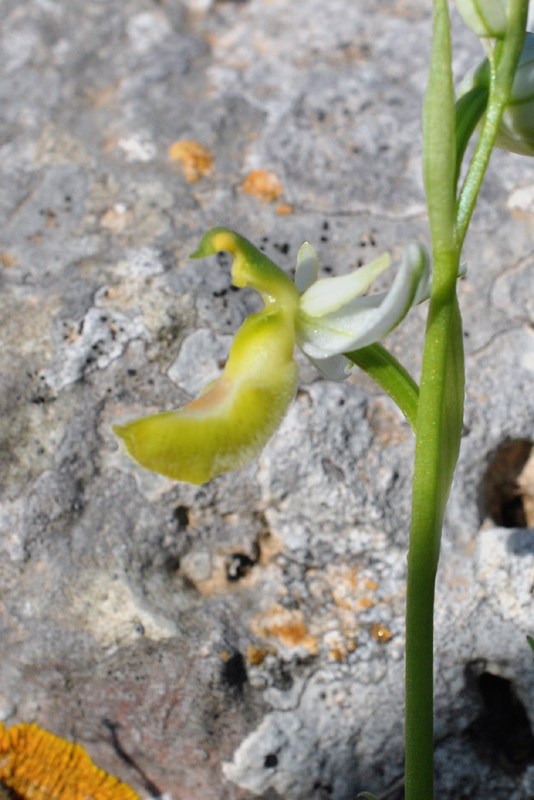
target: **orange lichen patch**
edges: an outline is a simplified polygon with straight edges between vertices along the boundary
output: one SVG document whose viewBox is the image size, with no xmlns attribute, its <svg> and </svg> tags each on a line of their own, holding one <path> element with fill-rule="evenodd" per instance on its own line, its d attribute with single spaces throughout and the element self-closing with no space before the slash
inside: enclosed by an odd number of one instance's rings
<svg viewBox="0 0 534 800">
<path fill-rule="evenodd" d="M 219 653 L 219 657 L 224 661 L 228 661 L 230 657 L 230 655 L 228 651 L 223 651 Z"/>
<path fill-rule="evenodd" d="M 7 268 L 10 268 L 14 266 L 18 263 L 16 258 L 7 253 L 0 253 L 0 264 Z"/>
<path fill-rule="evenodd" d="M 124 204 L 118 203 L 103 213 L 100 219 L 100 225 L 116 234 L 123 232 L 127 224 L 131 220 L 132 213 Z"/>
<path fill-rule="evenodd" d="M 378 588 L 378 584 L 373 581 L 369 580 L 365 580 L 365 583 L 366 587 L 374 591 Z"/>
<path fill-rule="evenodd" d="M 356 647 L 356 643 L 353 636 L 345 636 L 339 631 L 329 631 L 324 638 L 325 643 L 329 646 L 330 650 L 329 658 L 334 661 L 341 662 L 345 660 L 350 652 L 354 651 Z"/>
<path fill-rule="evenodd" d="M 368 608 L 373 607 L 374 603 L 374 601 L 367 598 L 362 598 L 359 600 L 359 604 L 361 607 Z"/>
<path fill-rule="evenodd" d="M 282 203 L 277 206 L 275 210 L 277 215 L 288 215 L 293 213 L 295 208 L 291 205 L 286 203 Z"/>
<path fill-rule="evenodd" d="M 259 564 L 266 567 L 272 560 L 276 556 L 284 550 L 284 542 L 280 537 L 265 528 L 257 537 L 257 544 L 260 551 Z"/>
<path fill-rule="evenodd" d="M 214 161 L 214 156 L 208 149 L 198 142 L 194 140 L 179 140 L 169 147 L 169 156 L 172 160 L 181 162 L 184 168 L 185 177 L 188 182 L 193 183 L 198 181 L 210 172 Z"/>
<path fill-rule="evenodd" d="M 127 785 L 97 767 L 80 745 L 67 741 L 40 728 L 35 724 L 23 724 L 6 728 L 0 722 L 0 784 L 9 789 L 23 800 L 140 800 L 139 796 Z"/>
<path fill-rule="evenodd" d="M 389 641 L 393 637 L 393 633 L 386 627 L 382 624 L 376 623 L 371 626 L 370 633 L 374 641 L 384 643 Z"/>
<path fill-rule="evenodd" d="M 255 635 L 265 638 L 274 638 L 284 646 L 288 648 L 303 648 L 312 654 L 316 654 L 318 649 L 318 638 L 310 635 L 303 614 L 300 610 L 288 610 L 277 605 L 268 611 L 255 617 L 251 626 Z"/>
<path fill-rule="evenodd" d="M 255 170 L 248 174 L 243 183 L 242 187 L 245 192 L 254 196 L 263 202 L 272 202 L 278 198 L 283 192 L 283 187 L 277 176 L 273 172 L 266 170 Z"/>
<path fill-rule="evenodd" d="M 102 89 L 85 89 L 85 93 L 92 106 L 96 109 L 107 108 L 112 105 L 117 93 L 117 88 L 114 86 L 109 86 Z"/>
<path fill-rule="evenodd" d="M 258 666 L 262 664 L 266 657 L 269 653 L 273 652 L 271 648 L 262 647 L 254 644 L 249 644 L 246 649 L 246 654 L 248 663 L 253 666 Z"/>
<path fill-rule="evenodd" d="M 330 658 L 340 663 L 344 661 L 347 658 L 348 654 L 354 650 L 356 646 L 355 643 L 348 642 L 348 643 L 333 648 L 330 652 Z"/>
<path fill-rule="evenodd" d="M 327 579 L 328 583 L 331 587 L 332 598 L 336 606 L 349 610 L 354 608 L 356 599 L 355 595 L 358 585 L 358 568 L 349 568 L 343 565 L 339 567 L 328 566 L 327 571 Z"/>
</svg>

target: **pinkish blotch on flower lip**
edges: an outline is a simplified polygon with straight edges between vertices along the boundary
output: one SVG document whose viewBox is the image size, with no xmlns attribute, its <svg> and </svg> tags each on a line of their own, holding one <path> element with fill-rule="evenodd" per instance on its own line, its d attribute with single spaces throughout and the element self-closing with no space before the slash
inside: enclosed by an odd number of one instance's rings
<svg viewBox="0 0 534 800">
<path fill-rule="evenodd" d="M 226 228 L 214 228 L 205 235 L 192 258 L 202 258 L 223 250 L 233 255 L 232 280 L 236 287 L 250 286 L 259 293 L 264 303 L 263 310 L 248 317 L 237 332 L 221 377 L 206 387 L 197 399 L 178 409 L 141 418 L 113 428 L 128 452 L 141 466 L 176 480 L 201 484 L 224 472 L 244 467 L 260 453 L 281 423 L 294 397 L 298 383 L 298 369 L 293 355 L 296 343 L 326 377 L 337 379 L 345 377 L 349 361 L 341 354 L 378 340 L 399 323 L 412 305 L 428 297 L 429 273 L 428 260 L 422 247 L 415 243 L 406 249 L 402 265 L 390 291 L 364 297 L 360 296 L 390 264 L 387 254 L 349 275 L 317 281 L 318 261 L 312 247 L 306 242 L 299 250 L 295 283 L 269 259 L 244 238 Z"/>
</svg>

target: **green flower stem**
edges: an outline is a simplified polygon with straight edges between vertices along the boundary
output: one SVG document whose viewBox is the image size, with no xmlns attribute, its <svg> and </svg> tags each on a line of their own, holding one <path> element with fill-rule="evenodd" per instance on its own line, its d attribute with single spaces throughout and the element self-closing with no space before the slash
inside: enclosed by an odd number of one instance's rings
<svg viewBox="0 0 534 800">
<path fill-rule="evenodd" d="M 443 511 L 450 484 L 441 472 L 445 461 L 447 476 L 457 448 L 445 440 L 449 429 L 446 418 L 451 410 L 445 401 L 447 379 L 452 367 L 462 359 L 452 359 L 449 341 L 457 311 L 456 286 L 459 260 L 455 237 L 456 118 L 451 63 L 450 23 L 447 0 L 434 0 L 433 38 L 429 79 L 423 110 L 423 170 L 432 238 L 434 272 L 424 351 L 418 408 L 412 503 L 412 518 L 408 558 L 406 635 L 405 800 L 433 800 L 433 615 L 435 576 L 438 562 Z"/>
<path fill-rule="evenodd" d="M 414 431 L 417 419 L 417 408 L 419 392 L 419 387 L 407 371 L 389 351 L 380 344 L 376 343 L 366 347 L 344 354 L 347 358 L 370 376 L 395 402 L 405 416 Z"/>
<path fill-rule="evenodd" d="M 488 100 L 488 89 L 483 86 L 476 86 L 460 98 L 456 103 L 456 142 L 457 148 L 455 185 L 457 185 L 463 159 L 467 145 L 486 109 Z"/>
<path fill-rule="evenodd" d="M 406 629 L 406 759 L 405 800 L 433 800 L 433 614 L 435 577 L 438 563 L 443 516 L 458 453 L 463 405 L 463 369 L 461 329 L 455 292 L 457 261 L 456 255 L 452 253 L 442 259 L 437 272 L 454 274 L 453 280 L 445 281 L 432 295 L 426 335 L 416 434 L 416 448 L 413 483 L 412 516 L 408 562 Z M 452 395 L 447 385 L 452 384 Z"/>
<path fill-rule="evenodd" d="M 490 87 L 487 109 L 482 128 L 469 169 L 462 188 L 458 202 L 457 223 L 457 242 L 460 250 L 464 240 L 496 138 L 500 122 L 510 94 L 517 65 L 523 45 L 528 11 L 528 0 L 509 0 L 508 9 L 508 27 L 504 39 L 496 45 L 493 50 L 487 50 L 491 68 Z"/>
<path fill-rule="evenodd" d="M 423 109 L 423 168 L 432 240 L 434 274 L 425 341 L 417 417 L 410 542 L 408 558 L 406 636 L 406 729 L 405 800 L 433 800 L 433 613 L 436 569 L 438 564 L 442 523 L 458 453 L 462 427 L 464 383 L 462 329 L 456 294 L 456 286 L 461 249 L 495 140 L 499 124 L 511 90 L 515 69 L 522 49 L 528 0 L 510 0 L 508 7 L 509 23 L 506 35 L 490 52 L 491 74 L 489 95 L 481 133 L 456 206 L 456 183 L 466 144 L 481 112 L 484 99 L 480 96 L 470 119 L 461 120 L 461 108 L 455 110 L 451 66 L 450 26 L 447 0 L 434 0 L 433 38 L 429 81 Z"/>
</svg>

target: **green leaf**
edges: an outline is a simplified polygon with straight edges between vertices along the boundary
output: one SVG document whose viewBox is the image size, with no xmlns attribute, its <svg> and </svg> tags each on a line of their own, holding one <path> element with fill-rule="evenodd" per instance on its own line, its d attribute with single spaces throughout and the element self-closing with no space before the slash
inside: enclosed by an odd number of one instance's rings
<svg viewBox="0 0 534 800">
<path fill-rule="evenodd" d="M 443 517 L 458 457 L 463 426 L 463 413 L 465 382 L 462 324 L 457 298 L 455 297 L 451 315 L 445 371 L 445 376 L 443 400 L 443 421 L 441 433 L 440 459 L 441 477 L 439 492 L 439 503 L 441 507 L 441 520 Z"/>
<path fill-rule="evenodd" d="M 527 641 L 532 650 L 534 651 L 534 638 L 530 636 L 526 635 Z"/>
<path fill-rule="evenodd" d="M 378 798 L 376 798 L 376 796 L 369 792 L 362 792 L 357 795 L 358 798 L 362 797 L 367 799 L 365 800 L 378 800 Z"/>
</svg>

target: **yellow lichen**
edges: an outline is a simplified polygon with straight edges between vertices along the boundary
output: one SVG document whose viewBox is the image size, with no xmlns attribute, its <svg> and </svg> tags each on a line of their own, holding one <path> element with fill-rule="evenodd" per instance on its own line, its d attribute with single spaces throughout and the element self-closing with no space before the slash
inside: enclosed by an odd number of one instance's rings
<svg viewBox="0 0 534 800">
<path fill-rule="evenodd" d="M 254 634 L 262 638 L 271 638 L 276 640 L 286 648 L 302 648 L 314 655 L 318 653 L 318 639 L 310 634 L 302 610 L 289 610 L 277 605 L 267 611 L 258 615 L 252 620 L 251 627 Z"/>
<path fill-rule="evenodd" d="M 169 156 L 172 160 L 179 161 L 183 164 L 186 180 L 191 183 L 195 183 L 210 172 L 214 161 L 214 156 L 208 149 L 198 142 L 194 140 L 179 140 L 169 147 Z"/>
<path fill-rule="evenodd" d="M 277 176 L 271 171 L 261 169 L 250 172 L 245 179 L 243 183 L 243 190 L 247 193 L 253 195 L 263 202 L 272 202 L 278 198 L 283 192 L 283 188 L 281 183 Z"/>
<path fill-rule="evenodd" d="M 294 212 L 294 208 L 292 205 L 285 203 L 281 203 L 275 208 L 276 214 L 283 216 L 291 214 Z"/>
<path fill-rule="evenodd" d="M 248 663 L 253 666 L 258 666 L 262 664 L 266 657 L 269 653 L 273 652 L 273 649 L 259 646 L 254 644 L 250 644 L 246 646 L 246 651 L 247 659 Z"/>
<path fill-rule="evenodd" d="M 11 790 L 23 800 L 140 800 L 139 796 L 127 785 L 97 767 L 82 747 L 52 734 L 34 724 L 23 724 L 7 728 L 0 722 L 0 785 Z"/>
</svg>

